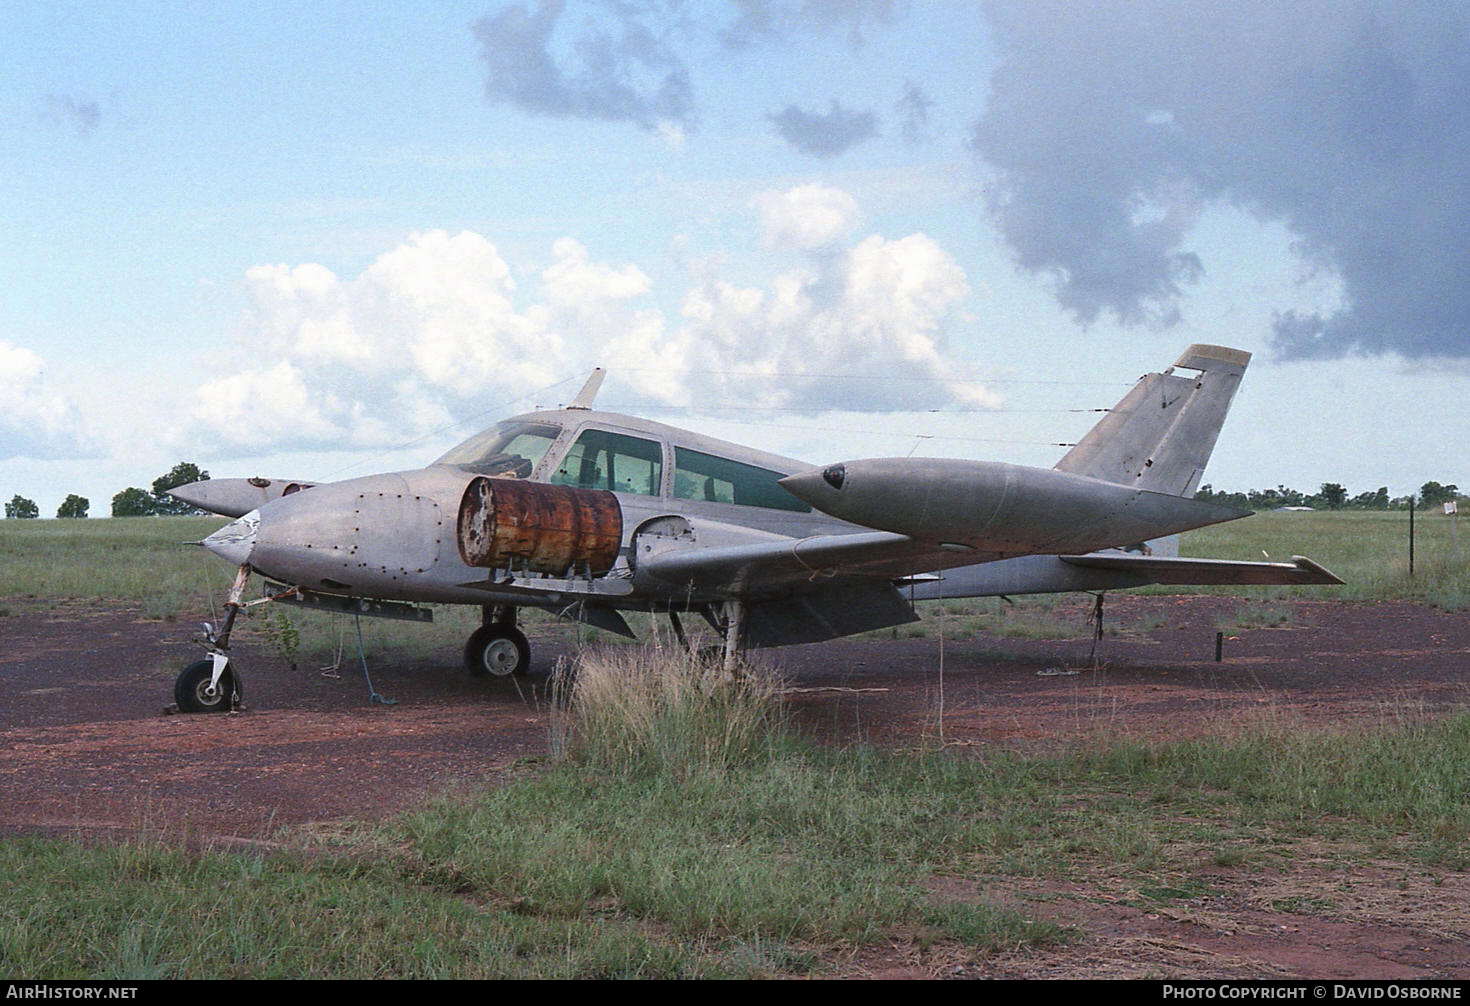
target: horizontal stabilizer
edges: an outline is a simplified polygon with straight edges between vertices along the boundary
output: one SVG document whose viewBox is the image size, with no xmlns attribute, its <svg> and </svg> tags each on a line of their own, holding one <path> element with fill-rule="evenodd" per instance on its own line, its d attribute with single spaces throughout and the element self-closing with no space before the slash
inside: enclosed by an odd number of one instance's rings
<svg viewBox="0 0 1470 1006">
<path fill-rule="evenodd" d="M 1077 555 L 1025 556 L 949 569 L 935 576 L 902 585 L 903 594 L 915 601 L 1082 591 L 1119 590 L 1155 584 L 1178 585 L 1284 585 L 1339 584 L 1343 581 L 1317 563 L 1301 556 L 1288 563 L 1241 561 L 1142 555 L 1128 552 L 1108 551 Z"/>
<path fill-rule="evenodd" d="M 1062 561 L 1075 566 L 1140 574 L 1152 583 L 1174 585 L 1282 585 L 1343 584 L 1342 580 L 1321 565 L 1306 557 L 1294 556 L 1290 563 L 1263 562 L 1137 555 L 1125 553 L 1095 553 L 1075 556 L 1061 556 Z"/>
</svg>

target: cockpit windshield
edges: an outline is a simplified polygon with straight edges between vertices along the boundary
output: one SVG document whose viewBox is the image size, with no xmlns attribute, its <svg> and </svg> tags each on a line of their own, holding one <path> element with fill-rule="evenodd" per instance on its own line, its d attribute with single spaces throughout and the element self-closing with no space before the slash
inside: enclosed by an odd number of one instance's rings
<svg viewBox="0 0 1470 1006">
<path fill-rule="evenodd" d="M 527 478 L 562 431 L 557 426 L 523 422 L 502 422 L 454 447 L 434 462 L 493 477 Z"/>
</svg>

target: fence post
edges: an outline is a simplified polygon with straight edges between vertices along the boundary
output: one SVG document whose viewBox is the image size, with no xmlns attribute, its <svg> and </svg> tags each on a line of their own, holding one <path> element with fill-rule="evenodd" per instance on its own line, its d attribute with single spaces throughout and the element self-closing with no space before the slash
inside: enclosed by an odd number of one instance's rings
<svg viewBox="0 0 1470 1006">
<path fill-rule="evenodd" d="M 1409 576 L 1412 580 L 1414 573 L 1414 513 L 1416 505 L 1416 499 L 1412 494 L 1409 498 Z"/>
</svg>

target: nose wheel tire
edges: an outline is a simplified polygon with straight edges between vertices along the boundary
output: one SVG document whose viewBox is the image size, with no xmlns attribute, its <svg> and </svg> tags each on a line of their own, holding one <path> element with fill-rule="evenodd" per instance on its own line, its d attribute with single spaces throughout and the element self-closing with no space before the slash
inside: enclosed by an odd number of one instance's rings
<svg viewBox="0 0 1470 1006">
<path fill-rule="evenodd" d="M 526 636 L 514 626 L 491 625 L 482 627 L 474 632 L 466 643 L 464 657 L 466 667 L 472 676 L 489 675 L 497 677 L 520 676 L 527 672 L 530 661 L 530 647 Z"/>
<path fill-rule="evenodd" d="M 217 687 L 211 690 L 210 683 L 213 673 L 213 660 L 204 658 L 187 665 L 175 680 L 175 701 L 180 711 L 187 713 L 230 712 L 236 699 L 241 696 L 241 688 L 232 668 L 227 665 L 219 680 Z"/>
</svg>

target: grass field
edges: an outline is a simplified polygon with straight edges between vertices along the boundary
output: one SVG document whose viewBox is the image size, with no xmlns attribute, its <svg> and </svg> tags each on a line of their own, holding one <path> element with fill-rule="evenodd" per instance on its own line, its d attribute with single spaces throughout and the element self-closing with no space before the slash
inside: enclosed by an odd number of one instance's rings
<svg viewBox="0 0 1470 1006">
<path fill-rule="evenodd" d="M 630 689 L 615 663 L 578 669 L 586 687 L 555 719 L 547 760 L 505 787 L 450 795 L 385 824 L 345 823 L 283 835 L 268 849 L 245 852 L 190 850 L 147 836 L 109 845 L 16 836 L 0 841 L 0 974 L 38 978 L 310 977 L 756 977 L 832 973 L 856 955 L 898 946 L 923 959 L 975 964 L 998 952 L 1062 943 L 1078 935 L 1038 919 L 1038 908 L 1060 887 L 1081 886 L 1157 912 L 1215 889 L 1223 870 L 1279 894 L 1273 906 L 1308 916 L 1361 910 L 1365 887 L 1317 878 L 1287 883 L 1305 864 L 1332 863 L 1332 876 L 1374 875 L 1411 894 L 1429 928 L 1463 934 L 1465 915 L 1435 892 L 1470 866 L 1470 715 L 1435 721 L 1405 711 L 1345 734 L 1286 728 L 1175 743 L 1083 742 L 1064 755 L 892 753 L 863 748 L 831 750 L 791 732 L 769 690 L 724 691 L 699 666 L 634 670 L 639 681 L 672 674 L 660 687 Z M 134 602 L 161 619 L 206 609 L 207 594 L 223 592 L 229 569 L 179 542 L 201 538 L 218 519 L 177 519 L 0 522 L 0 597 Z M 1242 558 L 1307 553 L 1353 582 L 1320 596 L 1408 598 L 1465 607 L 1466 567 L 1454 561 L 1445 518 L 1422 521 L 1417 576 L 1407 578 L 1404 514 L 1266 514 L 1188 537 L 1184 552 Z"/>
</svg>

